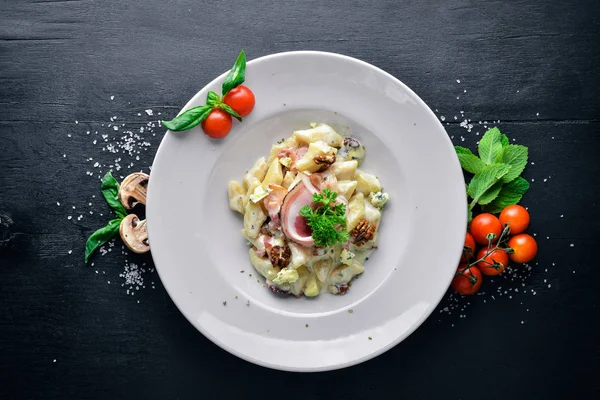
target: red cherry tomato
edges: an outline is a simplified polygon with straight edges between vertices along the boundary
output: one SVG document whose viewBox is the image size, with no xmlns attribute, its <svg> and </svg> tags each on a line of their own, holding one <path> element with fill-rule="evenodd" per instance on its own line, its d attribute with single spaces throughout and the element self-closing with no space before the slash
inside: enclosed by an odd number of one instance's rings
<svg viewBox="0 0 600 400">
<path fill-rule="evenodd" d="M 492 251 L 486 256 L 488 250 L 487 248 L 483 248 L 478 251 L 476 258 L 477 260 L 482 259 L 482 261 L 478 262 L 477 266 L 484 275 L 489 275 L 491 276 L 498 275 L 503 272 L 508 264 L 508 255 L 505 251 L 500 249 L 496 249 Z"/>
<path fill-rule="evenodd" d="M 534 259 L 536 255 L 538 250 L 538 246 L 534 238 L 527 234 L 523 233 L 514 236 L 509 239 L 507 243 L 510 248 L 515 252 L 509 255 L 511 260 L 517 263 L 525 263 L 529 262 Z"/>
<path fill-rule="evenodd" d="M 469 261 L 473 257 L 475 253 L 476 247 L 475 241 L 472 235 L 468 232 L 466 234 L 464 246 L 463 253 L 460 260 L 461 263 L 465 263 Z"/>
<path fill-rule="evenodd" d="M 252 91 L 248 87 L 241 85 L 239 85 L 228 92 L 223 98 L 223 102 L 228 105 L 242 117 L 247 116 L 253 110 L 255 103 L 255 97 Z"/>
<path fill-rule="evenodd" d="M 219 108 L 214 108 L 206 119 L 201 124 L 202 128 L 207 135 L 213 138 L 222 138 L 228 134 L 231 129 L 232 125 L 232 119 L 231 115 Z"/>
<path fill-rule="evenodd" d="M 519 205 L 512 205 L 506 207 L 501 213 L 499 217 L 499 221 L 503 226 L 507 224 L 510 226 L 510 234 L 515 235 L 524 232 L 527 228 L 530 222 L 530 216 L 527 210 L 523 207 Z"/>
<path fill-rule="evenodd" d="M 472 294 L 477 292 L 481 286 L 483 280 L 482 275 L 479 269 L 475 265 L 463 271 L 462 274 L 458 274 L 458 272 L 469 266 L 466 264 L 460 264 L 457 270 L 457 275 L 453 278 L 451 285 L 454 290 L 460 294 L 465 295 Z"/>
<path fill-rule="evenodd" d="M 502 231 L 502 225 L 498 219 L 498 218 L 491 214 L 487 213 L 483 213 L 476 216 L 472 221 L 470 227 L 470 232 L 477 243 L 484 245 L 488 245 L 488 235 L 493 233 L 494 237 L 491 242 L 497 241 Z"/>
</svg>

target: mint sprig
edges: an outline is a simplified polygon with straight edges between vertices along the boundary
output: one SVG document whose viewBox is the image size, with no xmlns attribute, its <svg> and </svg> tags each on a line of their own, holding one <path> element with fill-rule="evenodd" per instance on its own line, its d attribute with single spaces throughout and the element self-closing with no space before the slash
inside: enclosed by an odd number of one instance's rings
<svg viewBox="0 0 600 400">
<path fill-rule="evenodd" d="M 498 213 L 508 205 L 517 204 L 529 188 L 527 181 L 520 176 L 527 164 L 528 156 L 528 147 L 510 144 L 508 137 L 500 132 L 499 128 L 495 127 L 486 132 L 480 141 L 478 147 L 479 157 L 468 149 L 460 146 L 455 146 L 455 150 L 459 159 L 462 168 L 469 173 L 475 174 L 467 186 L 467 193 L 470 198 L 468 212 L 470 222 L 473 208 L 479 204 L 486 212 Z"/>
</svg>

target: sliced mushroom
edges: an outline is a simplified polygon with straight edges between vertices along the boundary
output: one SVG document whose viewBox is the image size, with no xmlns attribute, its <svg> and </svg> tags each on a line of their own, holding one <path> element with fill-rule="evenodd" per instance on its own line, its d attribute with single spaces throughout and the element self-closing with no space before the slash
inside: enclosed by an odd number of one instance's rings
<svg viewBox="0 0 600 400">
<path fill-rule="evenodd" d="M 123 241 L 130 250 L 139 254 L 147 252 L 150 250 L 146 225 L 146 220 L 140 221 L 138 217 L 134 214 L 130 214 L 121 221 L 120 228 L 120 235 Z"/>
<path fill-rule="evenodd" d="M 127 210 L 133 209 L 136 205 L 140 203 L 144 205 L 146 204 L 146 199 L 147 187 L 149 179 L 149 175 L 139 172 L 128 175 L 121 184 L 119 192 L 120 201 Z"/>
</svg>

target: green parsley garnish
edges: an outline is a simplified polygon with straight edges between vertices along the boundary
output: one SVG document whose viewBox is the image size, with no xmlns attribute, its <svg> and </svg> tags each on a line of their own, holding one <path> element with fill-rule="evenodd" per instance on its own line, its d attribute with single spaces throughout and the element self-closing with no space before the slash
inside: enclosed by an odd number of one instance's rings
<svg viewBox="0 0 600 400">
<path fill-rule="evenodd" d="M 346 208 L 345 204 L 335 204 L 338 194 L 329 189 L 325 189 L 320 193 L 313 193 L 313 203 L 317 207 L 314 209 L 307 205 L 303 206 L 300 211 L 300 215 L 306 218 L 308 224 L 312 230 L 312 236 L 317 246 L 322 247 L 327 247 L 346 242 L 349 240 L 349 233 L 345 230 L 346 224 L 346 220 L 345 216 Z"/>
</svg>

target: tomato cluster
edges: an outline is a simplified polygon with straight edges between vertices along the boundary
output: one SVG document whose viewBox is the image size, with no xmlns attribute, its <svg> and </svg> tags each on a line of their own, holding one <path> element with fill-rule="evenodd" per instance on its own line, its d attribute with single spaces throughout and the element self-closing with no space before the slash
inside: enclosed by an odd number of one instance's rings
<svg viewBox="0 0 600 400">
<path fill-rule="evenodd" d="M 499 218 L 490 213 L 483 213 L 476 216 L 471 222 L 469 232 L 466 233 L 464 248 L 459 267 L 451 284 L 452 288 L 462 295 L 472 294 L 478 291 L 483 281 L 483 275 L 493 276 L 501 274 L 508 264 L 509 259 L 516 263 L 527 263 L 534 259 L 537 253 L 538 247 L 534 238 L 525 233 L 530 221 L 529 213 L 524 207 L 517 205 L 512 205 L 505 208 L 500 214 Z M 477 244 L 483 246 L 477 251 Z"/>
<path fill-rule="evenodd" d="M 248 116 L 253 109 L 255 104 L 255 97 L 252 91 L 247 86 L 239 85 L 228 92 L 223 98 L 223 103 L 230 107 L 242 117 Z M 214 107 L 210 114 L 201 124 L 202 128 L 207 135 L 213 138 L 222 138 L 228 134 L 232 126 L 232 115 L 218 107 Z"/>
</svg>

